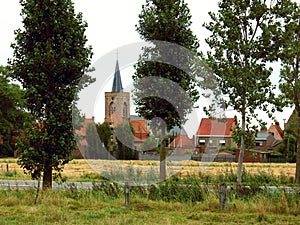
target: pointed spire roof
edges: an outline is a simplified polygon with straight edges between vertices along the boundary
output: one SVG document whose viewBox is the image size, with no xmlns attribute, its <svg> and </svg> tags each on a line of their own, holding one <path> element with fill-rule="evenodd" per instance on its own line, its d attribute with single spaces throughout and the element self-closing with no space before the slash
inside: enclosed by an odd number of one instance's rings
<svg viewBox="0 0 300 225">
<path fill-rule="evenodd" d="M 113 92 L 123 92 L 122 82 L 120 73 L 118 60 L 117 59 L 116 64 L 114 78 L 113 82 L 112 91 Z"/>
</svg>

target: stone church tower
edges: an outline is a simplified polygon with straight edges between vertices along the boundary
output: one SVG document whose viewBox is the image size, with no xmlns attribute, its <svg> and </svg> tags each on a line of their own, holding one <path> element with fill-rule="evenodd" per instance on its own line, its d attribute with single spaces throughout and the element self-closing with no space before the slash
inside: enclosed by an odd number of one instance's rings
<svg viewBox="0 0 300 225">
<path fill-rule="evenodd" d="M 121 77 L 120 73 L 118 60 L 117 59 L 115 70 L 113 83 L 112 90 L 111 92 L 105 92 L 105 119 L 112 120 L 119 120 L 115 122 L 117 123 L 129 121 L 130 117 L 130 93 L 128 92 L 123 92 L 123 89 Z M 116 125 L 118 124 L 113 124 Z"/>
</svg>

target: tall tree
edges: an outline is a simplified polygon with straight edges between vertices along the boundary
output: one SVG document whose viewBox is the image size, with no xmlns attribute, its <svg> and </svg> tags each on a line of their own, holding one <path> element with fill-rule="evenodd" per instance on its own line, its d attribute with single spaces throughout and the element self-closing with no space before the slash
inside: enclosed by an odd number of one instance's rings
<svg viewBox="0 0 300 225">
<path fill-rule="evenodd" d="M 183 118 L 192 109 L 193 105 L 199 98 L 199 94 L 196 88 L 196 79 L 187 74 L 187 70 L 191 70 L 191 56 L 185 52 L 175 48 L 169 48 L 169 46 L 155 41 L 163 41 L 176 44 L 185 48 L 196 54 L 199 45 L 196 37 L 191 30 L 191 15 L 187 4 L 182 0 L 172 0 L 168 1 L 154 0 L 146 0 L 146 4 L 142 6 L 142 10 L 139 16 L 139 22 L 136 28 L 142 39 L 152 44 L 151 47 L 145 48 L 136 66 L 136 71 L 133 77 L 136 97 L 135 102 L 137 106 L 136 110 L 140 115 L 149 120 L 152 120 L 152 124 L 157 125 L 161 131 L 161 141 L 164 138 L 166 129 L 170 129 L 176 125 L 180 126 L 184 123 Z M 160 157 L 160 181 L 166 180 L 166 153 L 165 144 L 161 144 Z M 156 95 L 158 89 L 164 92 L 166 96 L 170 96 L 174 99 L 178 98 L 177 105 Z M 171 81 L 177 84 L 179 88 L 170 87 L 166 80 Z M 150 78 L 152 77 L 160 77 L 156 79 L 151 79 L 147 82 L 139 83 L 144 78 Z M 188 100 L 182 98 L 182 95 L 188 95 Z M 174 64 L 166 64 L 165 61 L 172 62 Z M 181 88 L 184 93 L 177 93 Z M 181 117 L 178 108 L 182 113 Z M 186 69 L 184 72 L 182 68 Z M 146 92 L 149 91 L 153 93 Z"/>
<path fill-rule="evenodd" d="M 270 11 L 271 6 L 267 5 L 267 1 L 253 0 L 221 0 L 219 3 L 219 9 L 217 13 L 210 12 L 211 22 L 203 24 L 211 32 L 211 36 L 205 40 L 213 51 L 208 52 L 207 56 L 209 64 L 212 68 L 219 83 L 221 91 L 224 95 L 225 107 L 231 107 L 241 115 L 241 126 L 239 131 L 237 131 L 240 137 L 240 152 L 238 164 L 237 184 L 240 185 L 242 181 L 242 168 L 244 152 L 247 145 L 245 142 L 246 137 L 251 131 L 251 118 L 257 118 L 256 109 L 261 109 L 267 112 L 267 103 L 275 100 L 274 95 L 272 92 L 273 87 L 269 77 L 273 69 L 266 67 L 266 59 L 270 56 L 268 48 L 273 47 L 268 25 L 271 18 Z"/>
<path fill-rule="evenodd" d="M 82 20 L 82 13 L 76 14 L 74 9 L 74 5 L 71 0 L 56 0 L 58 1 L 46 0 L 39 1 L 31 0 L 19 0 L 22 7 L 23 28 L 16 30 L 15 43 L 11 46 L 14 50 L 14 57 L 9 61 L 13 72 L 12 76 L 22 83 L 25 93 L 25 97 L 28 109 L 35 119 L 36 123 L 26 131 L 26 136 L 20 147 L 21 153 L 19 160 L 20 165 L 31 174 L 33 178 L 38 178 L 43 177 L 43 189 L 52 188 L 52 171 L 54 169 L 60 172 L 65 164 L 70 160 L 71 151 L 75 149 L 75 144 L 74 135 L 72 131 L 72 111 L 76 90 L 83 88 L 89 82 L 89 77 L 84 75 L 90 65 L 91 55 L 92 57 L 91 47 L 86 47 L 87 39 L 84 33 L 88 24 Z M 79 82 L 83 80 L 88 82 Z"/>
<path fill-rule="evenodd" d="M 300 69 L 299 71 L 300 63 L 300 9 L 299 4 L 294 1 L 290 0 L 280 1 L 279 0 L 274 12 L 277 16 L 277 20 L 276 22 L 281 24 L 281 29 L 274 30 L 273 35 L 277 40 L 280 44 L 280 50 L 278 56 L 281 62 L 280 81 L 280 89 L 282 93 L 283 101 L 287 103 L 291 106 L 295 106 L 296 115 L 298 123 L 297 124 L 297 144 L 296 167 L 296 180 L 300 185 L 300 92 L 299 94 L 300 86 Z"/>
</svg>

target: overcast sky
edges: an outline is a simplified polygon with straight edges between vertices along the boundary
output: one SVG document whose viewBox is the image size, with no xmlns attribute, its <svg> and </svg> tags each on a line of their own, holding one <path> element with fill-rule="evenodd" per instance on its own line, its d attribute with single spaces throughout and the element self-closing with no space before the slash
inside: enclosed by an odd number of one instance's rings
<svg viewBox="0 0 300 225">
<path fill-rule="evenodd" d="M 138 21 L 138 15 L 145 0 L 111 0 L 107 1 L 101 0 L 74 0 L 76 12 L 83 12 L 83 17 L 88 23 L 88 27 L 86 33 L 88 40 L 88 44 L 92 46 L 94 54 L 92 64 L 100 58 L 110 52 L 122 46 L 141 41 L 138 34 L 135 30 L 135 26 Z M 14 30 L 22 26 L 20 14 L 21 8 L 18 0 L 2 0 L 0 10 L 0 64 L 3 65 L 7 64 L 7 59 L 12 57 L 12 50 L 9 45 L 14 41 Z M 203 40 L 210 34 L 202 26 L 203 23 L 209 21 L 208 11 L 217 11 L 217 0 L 211 0 L 207 1 L 201 0 L 186 0 L 191 11 L 192 17 L 192 29 L 194 33 L 200 41 L 200 50 L 205 51 L 209 49 Z M 103 97 L 99 95 L 100 101 L 95 108 L 97 121 L 103 121 L 104 114 L 98 110 L 103 111 Z M 131 81 L 129 74 L 133 71 L 129 67 L 129 71 L 121 71 L 124 86 L 129 85 Z M 282 124 L 282 120 L 288 118 L 290 114 L 290 109 L 278 115 L 278 119 Z M 272 76 L 274 83 L 278 83 L 278 69 Z M 108 83 L 106 91 L 110 91 L 111 83 Z M 268 120 L 269 124 L 272 121 Z"/>
<path fill-rule="evenodd" d="M 92 45 L 94 54 L 93 61 L 95 61 L 100 57 L 110 51 L 124 45 L 140 41 L 139 35 L 135 30 L 135 26 L 138 21 L 138 15 L 145 0 L 111 0 L 107 1 L 101 0 L 74 0 L 76 12 L 82 12 L 84 19 L 88 22 L 88 26 L 86 34 L 90 45 Z M 22 26 L 20 14 L 21 8 L 18 0 L 2 0 L 0 10 L 0 47 L 1 51 L 0 58 L 0 64 L 3 65 L 7 63 L 7 58 L 12 57 L 12 50 L 9 45 L 14 41 L 14 30 Z M 215 0 L 206 1 L 198 0 L 187 0 L 192 14 L 192 19 L 193 23 L 192 28 L 194 32 L 203 44 L 204 46 L 204 32 L 207 33 L 203 27 L 202 29 L 202 24 L 209 19 L 207 12 L 217 8 L 217 1 Z"/>
</svg>

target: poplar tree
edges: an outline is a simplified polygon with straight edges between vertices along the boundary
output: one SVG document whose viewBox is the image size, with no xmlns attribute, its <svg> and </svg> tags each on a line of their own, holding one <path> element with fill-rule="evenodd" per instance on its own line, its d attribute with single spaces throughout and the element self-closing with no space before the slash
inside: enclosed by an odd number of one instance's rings
<svg viewBox="0 0 300 225">
<path fill-rule="evenodd" d="M 274 86 L 269 79 L 272 72 L 272 68 L 268 68 L 266 63 L 273 58 L 271 53 L 276 47 L 270 35 L 270 29 L 274 29 L 274 26 L 269 26 L 272 16 L 270 9 L 272 2 L 256 0 L 220 0 L 218 12 L 210 12 L 211 21 L 203 25 L 212 33 L 206 40 L 211 49 L 207 55 L 207 60 L 213 71 L 219 84 L 220 89 L 224 96 L 224 107 L 233 109 L 241 115 L 241 122 L 240 129 L 236 131 L 238 141 L 240 145 L 240 152 L 238 162 L 237 184 L 241 186 L 242 178 L 243 156 L 247 146 L 251 146 L 250 143 L 245 143 L 249 136 L 257 127 L 252 127 L 253 119 L 258 119 L 256 109 L 260 109 L 268 112 L 268 104 L 271 103 L 277 104 L 273 91 Z"/>
<path fill-rule="evenodd" d="M 25 91 L 25 97 L 28 110 L 33 115 L 36 122 L 26 130 L 25 137 L 19 145 L 20 153 L 19 163 L 24 170 L 31 174 L 32 178 L 37 179 L 43 178 L 43 189 L 52 188 L 52 174 L 53 170 L 61 172 L 64 165 L 71 160 L 71 151 L 75 149 L 75 142 L 72 125 L 72 109 L 74 106 L 74 99 L 76 96 L 76 90 L 79 90 L 91 81 L 90 77 L 84 75 L 90 65 L 91 58 L 92 54 L 91 47 L 86 46 L 87 40 L 85 34 L 87 23 L 83 21 L 81 13 L 76 14 L 72 0 L 19 0 L 22 7 L 21 12 L 23 27 L 15 31 L 15 41 L 12 45 L 14 52 L 13 58 L 10 60 L 10 64 L 14 78 L 20 81 Z M 87 82 L 79 82 L 84 79 Z"/>
<path fill-rule="evenodd" d="M 146 4 L 142 6 L 142 10 L 139 16 L 139 21 L 136 29 L 142 39 L 151 44 L 144 51 L 135 67 L 136 71 L 133 77 L 135 91 L 134 89 L 136 108 L 138 114 L 149 120 L 152 120 L 152 125 L 158 126 L 161 133 L 161 140 L 164 140 L 166 129 L 170 130 L 173 126 L 177 125 L 181 126 L 185 121 L 177 110 L 180 109 L 183 116 L 190 112 L 194 103 L 199 99 L 199 94 L 196 87 L 197 85 L 196 79 L 180 69 L 174 66 L 174 64 L 182 68 L 191 69 L 191 58 L 186 52 L 182 52 L 175 48 L 169 48 L 168 46 L 156 41 L 163 41 L 181 46 L 196 54 L 199 45 L 196 37 L 191 30 L 191 15 L 187 4 L 182 0 L 171 0 L 167 1 L 157 0 L 146 0 Z M 160 181 L 166 180 L 166 153 L 165 144 L 162 142 L 160 153 Z M 161 86 L 160 91 L 164 92 L 166 96 L 170 96 L 174 99 L 179 98 L 176 106 L 167 100 L 154 96 L 157 92 L 153 90 Z M 170 87 L 167 83 L 164 85 L 165 79 L 177 83 L 184 93 L 178 93 Z M 149 82 L 144 82 L 142 85 L 138 82 L 144 78 L 150 78 L 157 77 Z M 173 65 L 163 63 L 166 59 L 170 62 L 174 62 Z M 189 97 L 188 100 L 181 97 L 186 94 Z"/>
</svg>

